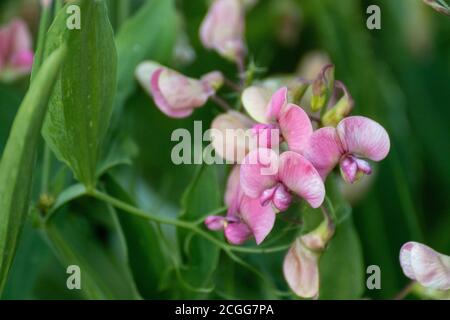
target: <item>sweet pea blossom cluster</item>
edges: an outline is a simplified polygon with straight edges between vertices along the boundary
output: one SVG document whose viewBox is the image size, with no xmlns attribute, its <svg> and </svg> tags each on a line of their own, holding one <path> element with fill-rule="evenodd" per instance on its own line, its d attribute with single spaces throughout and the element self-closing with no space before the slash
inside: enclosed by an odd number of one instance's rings
<svg viewBox="0 0 450 320">
<path fill-rule="evenodd" d="M 277 215 L 284 213 L 295 201 L 303 201 L 313 208 L 322 208 L 326 194 L 325 182 L 329 174 L 338 166 L 344 181 L 351 183 L 372 172 L 370 161 L 379 161 L 387 157 L 390 147 L 390 141 L 386 130 L 374 120 L 361 116 L 350 116 L 354 101 L 343 83 L 334 79 L 334 66 L 328 63 L 315 70 L 313 79 L 305 78 L 298 75 L 261 80 L 249 86 L 244 76 L 246 47 L 244 40 L 244 24 L 245 6 L 241 0 L 215 0 L 200 27 L 200 38 L 205 48 L 214 50 L 226 59 L 236 62 L 239 71 L 240 85 L 236 84 L 240 107 L 234 108 L 227 106 L 225 112 L 218 115 L 212 122 L 213 133 L 211 138 L 216 154 L 234 164 L 228 177 L 224 199 L 228 209 L 225 216 L 210 216 L 205 219 L 206 228 L 223 232 L 229 244 L 240 245 L 253 237 L 258 245 L 266 239 L 274 227 Z M 218 90 L 228 81 L 220 71 L 213 71 L 196 80 L 152 61 L 144 61 L 136 68 L 136 76 L 141 85 L 153 98 L 155 105 L 166 115 L 173 118 L 182 118 L 192 115 L 195 109 L 205 106 L 209 98 L 223 106 L 225 100 L 218 97 Z M 323 223 L 316 229 L 296 239 L 286 256 L 283 267 L 285 277 L 292 290 L 301 297 L 314 297 L 318 295 L 319 285 L 318 263 L 320 256 L 334 232 L 334 224 L 325 213 Z M 222 133 L 228 129 L 243 132 L 227 140 Z"/>
</svg>

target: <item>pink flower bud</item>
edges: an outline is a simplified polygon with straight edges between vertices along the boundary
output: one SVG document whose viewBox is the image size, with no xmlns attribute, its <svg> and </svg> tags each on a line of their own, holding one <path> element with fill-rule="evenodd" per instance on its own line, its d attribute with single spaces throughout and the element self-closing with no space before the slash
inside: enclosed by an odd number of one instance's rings
<svg viewBox="0 0 450 320">
<path fill-rule="evenodd" d="M 433 289 L 442 290 L 446 290 L 450 289 L 450 257 L 439 253 L 427 246 L 416 242 L 407 242 L 402 247 L 400 251 L 400 263 L 404 273 L 408 277 L 419 282 L 422 286 Z"/>
<path fill-rule="evenodd" d="M 318 296 L 319 290 L 319 269 L 318 262 L 320 254 L 311 250 L 306 247 L 300 238 L 297 238 L 289 250 L 284 260 L 283 269 L 284 276 L 290 288 L 299 296 L 305 298 L 313 298 Z"/>
<path fill-rule="evenodd" d="M 200 33 L 200 37 L 203 44 L 206 48 L 215 50 L 221 55 L 233 61 L 238 61 L 242 58 L 245 48 L 243 40 L 244 28 L 244 9 L 242 3 L 238 0 L 215 0 L 210 9 L 201 26 Z"/>
<path fill-rule="evenodd" d="M 0 80 L 9 81 L 13 81 L 22 76 L 30 73 L 32 68 L 33 62 L 32 40 L 27 25 L 21 19 L 16 19 L 0 29 Z"/>
<path fill-rule="evenodd" d="M 199 80 L 193 79 L 185 76 L 175 71 L 160 65 L 154 62 L 143 62 L 136 68 L 136 77 L 144 89 L 153 96 L 154 102 L 161 111 L 170 117 L 177 118 L 181 118 L 189 116 L 195 109 L 203 106 L 207 101 L 209 97 L 213 95 L 223 82 L 223 78 L 221 72 L 214 72 L 207 74 Z"/>
</svg>

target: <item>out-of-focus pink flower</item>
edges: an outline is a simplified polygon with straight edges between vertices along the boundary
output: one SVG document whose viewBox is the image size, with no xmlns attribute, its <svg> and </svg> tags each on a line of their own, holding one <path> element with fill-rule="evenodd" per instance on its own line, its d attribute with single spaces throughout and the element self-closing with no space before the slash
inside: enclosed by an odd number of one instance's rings
<svg viewBox="0 0 450 320">
<path fill-rule="evenodd" d="M 183 118 L 191 115 L 195 108 L 201 107 L 207 102 L 208 98 L 215 94 L 216 90 L 222 85 L 223 77 L 221 73 L 217 71 L 212 72 L 205 75 L 199 80 L 193 79 L 185 76 L 175 71 L 153 62 L 143 62 L 136 68 L 136 77 L 144 89 L 153 96 L 154 102 L 161 111 L 170 117 L 177 118 Z"/>
<path fill-rule="evenodd" d="M 243 4 L 238 0 L 215 0 L 203 22 L 200 29 L 200 37 L 203 44 L 206 48 L 215 50 L 221 55 L 234 61 L 238 61 L 242 59 L 245 49 L 243 38 L 244 34 L 244 11 Z"/>
<path fill-rule="evenodd" d="M 365 117 L 359 116 L 351 116 L 340 121 L 336 128 L 326 127 L 316 130 L 311 136 L 307 144 L 302 153 L 314 166 L 324 179 L 339 162 L 343 179 L 351 183 L 355 182 L 363 174 L 371 174 L 371 169 L 370 164 L 359 157 L 367 158 L 374 161 L 380 161 L 386 157 L 390 148 L 390 140 L 386 131 L 381 125 L 374 121 Z"/>
<path fill-rule="evenodd" d="M 306 247 L 302 240 L 301 236 L 300 238 L 297 238 L 289 250 L 284 260 L 283 269 L 284 276 L 291 289 L 299 296 L 305 298 L 313 298 L 318 296 L 319 290 L 319 269 L 318 262 L 321 254 Z"/>
<path fill-rule="evenodd" d="M 416 242 L 407 242 L 402 247 L 400 251 L 400 263 L 404 273 L 409 278 L 418 282 L 423 286 L 428 288 L 440 290 L 446 290 L 450 289 L 450 257 L 439 253 L 427 246 Z"/>
<path fill-rule="evenodd" d="M 228 112 L 218 115 L 213 121 L 211 125 L 211 140 L 214 148 L 218 155 L 224 159 L 233 163 L 240 163 L 250 150 L 253 138 L 249 129 L 254 125 L 253 121 L 249 118 L 241 113 L 232 110 Z"/>
<path fill-rule="evenodd" d="M 261 147 L 270 148 L 279 144 L 279 133 L 274 130 L 269 130 L 264 126 L 261 128 L 245 115 L 236 111 L 232 110 L 226 113 L 222 113 L 215 118 L 211 124 L 210 137 L 214 148 L 218 155 L 230 163 L 235 163 L 240 164 L 249 151 Z"/>
<path fill-rule="evenodd" d="M 286 142 L 290 150 L 301 153 L 307 142 L 314 129 L 313 128 L 310 119 L 304 110 L 295 104 L 288 103 L 288 90 L 286 86 L 279 89 L 268 100 L 268 90 L 257 87 L 250 87 L 243 91 L 242 100 L 243 106 L 252 118 L 263 124 L 256 127 L 258 133 L 267 136 L 268 132 L 273 129 L 278 129 L 282 137 Z"/>
<path fill-rule="evenodd" d="M 260 148 L 250 152 L 244 160 L 241 166 L 241 173 L 240 180 L 242 189 L 247 196 L 258 199 L 263 206 L 271 205 L 276 211 L 283 211 L 287 209 L 292 202 L 292 193 L 304 199 L 314 208 L 319 207 L 323 202 L 325 195 L 325 190 L 323 182 L 319 174 L 310 162 L 300 154 L 291 151 L 287 151 L 278 156 L 273 150 L 269 149 Z"/>
<path fill-rule="evenodd" d="M 7 25 L 1 28 L 0 29 L 0 79 L 6 81 L 13 81 L 18 78 L 31 72 L 33 61 L 32 40 L 27 26 L 25 22 L 19 19 L 14 19 Z"/>
<path fill-rule="evenodd" d="M 210 230 L 224 230 L 225 236 L 229 242 L 236 245 L 241 244 L 254 235 L 257 244 L 260 244 L 272 230 L 275 220 L 275 213 L 270 206 L 262 206 L 258 199 L 254 199 L 250 198 L 243 193 L 239 183 L 240 177 L 240 166 L 235 166 L 232 171 L 228 179 L 225 197 L 225 203 L 228 207 L 228 211 L 226 216 L 210 216 L 206 218 L 205 223 Z"/>
</svg>

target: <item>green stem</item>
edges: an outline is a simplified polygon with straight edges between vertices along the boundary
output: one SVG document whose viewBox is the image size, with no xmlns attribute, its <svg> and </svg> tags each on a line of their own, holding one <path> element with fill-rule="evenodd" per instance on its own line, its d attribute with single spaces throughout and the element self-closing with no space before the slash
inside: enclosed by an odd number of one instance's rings
<svg viewBox="0 0 450 320">
<path fill-rule="evenodd" d="M 50 20 L 50 16 L 51 12 L 49 7 L 43 7 L 41 16 L 40 21 L 38 36 L 37 47 L 37 51 L 35 55 L 33 74 L 36 74 L 40 67 L 43 62 L 43 56 L 45 49 L 45 41 L 46 35 Z"/>
<path fill-rule="evenodd" d="M 63 5 L 63 0 L 55 0 L 54 3 L 54 14 L 55 18 L 56 16 L 61 9 L 62 9 Z"/>
<path fill-rule="evenodd" d="M 168 224 L 171 225 L 189 230 L 193 232 L 214 244 L 228 253 L 232 251 L 244 253 L 252 253 L 256 254 L 263 253 L 271 253 L 285 250 L 291 245 L 283 245 L 275 247 L 265 248 L 254 248 L 233 246 L 229 245 L 218 239 L 209 233 L 199 228 L 194 222 L 190 222 L 174 219 L 163 217 L 157 215 L 151 214 L 124 202 L 98 190 L 93 190 L 88 191 L 89 195 L 97 199 L 108 203 L 117 208 L 127 212 L 133 215 L 147 220 L 151 220 L 158 223 Z"/>
<path fill-rule="evenodd" d="M 44 141 L 44 145 L 43 166 L 42 174 L 41 187 L 41 194 L 48 194 L 49 188 L 50 173 L 51 165 L 51 152 L 49 147 Z"/>
</svg>

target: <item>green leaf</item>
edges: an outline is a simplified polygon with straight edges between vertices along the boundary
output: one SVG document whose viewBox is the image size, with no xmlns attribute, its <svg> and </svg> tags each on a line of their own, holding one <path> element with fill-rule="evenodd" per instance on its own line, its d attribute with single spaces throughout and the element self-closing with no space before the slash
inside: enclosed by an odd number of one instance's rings
<svg viewBox="0 0 450 320">
<path fill-rule="evenodd" d="M 201 237 L 188 233 L 183 230 L 178 230 L 179 241 L 181 250 L 185 251 L 186 259 L 186 267 L 182 270 L 182 274 L 185 279 L 191 286 L 199 288 L 211 286 L 211 277 L 217 266 L 219 258 L 220 249 L 215 245 Z M 208 213 L 218 208 L 222 205 L 222 196 L 219 191 L 220 191 L 216 166 L 212 165 L 203 165 L 199 166 L 193 181 L 184 194 L 182 200 L 182 212 L 179 218 L 188 221 L 195 221 L 203 217 Z M 215 236 L 219 237 L 220 233 L 214 233 Z M 192 291 L 189 296 L 192 297 Z"/>
<path fill-rule="evenodd" d="M 176 36 L 176 23 L 177 25 L 176 12 L 173 0 L 148 0 L 133 17 L 127 20 L 122 27 L 119 32 L 116 39 L 118 55 L 118 95 L 117 99 L 119 104 L 123 102 L 135 88 L 136 84 L 134 77 L 135 68 L 141 62 L 146 59 L 151 59 L 166 63 L 171 54 L 175 42 Z"/>
<path fill-rule="evenodd" d="M 25 220 L 28 209 L 35 157 L 41 130 L 47 108 L 48 102 L 59 71 L 68 50 L 64 47 L 54 52 L 44 63 L 32 84 L 21 105 L 13 124 L 9 138 L 0 163 L 0 294 L 3 289 L 6 279 L 17 245 L 17 241 Z"/>
<path fill-rule="evenodd" d="M 159 235 L 157 229 L 153 223 L 131 215 L 121 210 L 116 210 L 119 221 L 124 235 L 128 253 L 129 264 L 139 291 L 144 298 L 149 299 L 162 298 L 164 294 L 161 289 L 161 282 L 171 268 L 167 254 L 164 250 L 162 245 L 163 241 Z M 110 195 L 128 203 L 133 204 L 132 200 L 126 192 L 109 174 L 104 177 L 107 191 Z"/>
<path fill-rule="evenodd" d="M 320 299 L 360 299 L 364 291 L 364 263 L 360 241 L 357 233 L 354 227 L 351 215 L 351 208 L 344 200 L 337 186 L 336 180 L 336 176 L 332 175 L 328 177 L 327 186 L 327 193 L 334 211 L 333 217 L 336 225 L 335 235 L 334 235 L 322 256 L 319 263 L 320 277 Z"/>
<path fill-rule="evenodd" d="M 79 0 L 70 4 L 79 4 L 81 15 L 81 30 L 69 30 L 66 25 L 67 15 L 63 9 L 58 14 L 47 35 L 46 54 L 50 52 L 63 41 L 67 42 L 71 57 L 63 67 L 50 103 L 49 112 L 44 127 L 43 134 L 46 141 L 57 157 L 71 168 L 76 178 L 88 187 L 95 185 L 96 169 L 102 142 L 108 128 L 116 86 L 116 70 L 117 58 L 112 29 L 108 19 L 106 7 L 104 1 Z"/>
<path fill-rule="evenodd" d="M 76 265 L 80 267 L 81 273 L 81 294 L 88 299 L 140 299 L 132 278 L 123 252 L 116 253 L 113 246 L 116 242 L 111 240 L 121 236 L 114 227 L 114 222 L 108 207 L 103 204 L 90 201 L 86 207 L 79 206 L 70 206 L 66 212 L 62 211 L 45 225 L 45 233 L 48 239 L 48 243 L 57 256 L 64 270 L 70 265 Z M 92 219 L 88 219 L 90 215 L 100 215 L 105 218 L 109 226 L 100 225 Z M 104 237 L 99 237 L 97 230 L 105 230 L 100 233 Z"/>
</svg>

